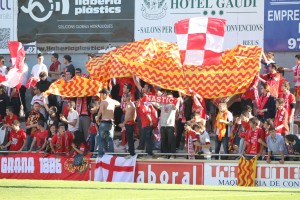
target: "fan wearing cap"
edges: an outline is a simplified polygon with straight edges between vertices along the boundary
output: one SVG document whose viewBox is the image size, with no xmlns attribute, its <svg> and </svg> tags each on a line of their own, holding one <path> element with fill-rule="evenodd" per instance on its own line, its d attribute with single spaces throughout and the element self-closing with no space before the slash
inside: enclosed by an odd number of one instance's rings
<svg viewBox="0 0 300 200">
<path fill-rule="evenodd" d="M 120 102 L 114 100 L 109 97 L 109 91 L 106 89 L 102 89 L 100 92 L 100 98 L 103 100 L 100 102 L 99 111 L 97 117 L 97 122 L 100 123 L 99 126 L 99 132 L 98 143 L 99 147 L 98 150 L 98 154 L 100 157 L 104 155 L 103 147 L 104 139 L 106 139 L 109 146 L 108 151 L 110 152 L 114 152 L 114 145 L 113 141 L 114 133 L 114 112 L 115 108 L 120 106 Z"/>
</svg>

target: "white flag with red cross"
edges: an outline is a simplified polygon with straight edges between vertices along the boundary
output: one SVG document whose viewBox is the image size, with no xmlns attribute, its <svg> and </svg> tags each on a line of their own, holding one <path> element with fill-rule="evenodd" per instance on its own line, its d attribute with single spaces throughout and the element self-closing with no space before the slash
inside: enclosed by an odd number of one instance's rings
<svg viewBox="0 0 300 200">
<path fill-rule="evenodd" d="M 108 155 L 105 155 L 101 158 L 97 158 L 96 160 L 96 164 L 94 176 L 94 181 L 109 182 L 134 182 L 135 169 L 137 156 L 136 155 L 131 157 L 132 158 L 127 159 L 123 157 L 120 157 Z"/>
<path fill-rule="evenodd" d="M 175 28 L 181 61 L 183 65 L 196 65 L 200 66 L 205 65 L 212 65 L 219 64 L 222 54 L 223 45 L 225 30 L 226 20 L 217 18 L 198 17 L 196 18 L 191 18 L 182 20 L 175 23 Z"/>
</svg>

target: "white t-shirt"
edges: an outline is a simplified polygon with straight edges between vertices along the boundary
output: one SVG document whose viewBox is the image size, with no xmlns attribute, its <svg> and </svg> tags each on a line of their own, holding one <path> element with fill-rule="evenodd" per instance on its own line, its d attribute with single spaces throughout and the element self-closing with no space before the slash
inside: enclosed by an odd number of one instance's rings
<svg viewBox="0 0 300 200">
<path fill-rule="evenodd" d="M 297 69 L 297 65 L 293 67 L 294 74 L 296 74 L 298 76 L 300 76 L 300 65 L 298 65 L 298 69 Z M 300 86 L 300 82 L 298 78 L 296 82 L 295 81 L 295 86 Z M 295 73 L 296 69 L 297 71 L 296 73 Z"/>
<path fill-rule="evenodd" d="M 233 122 L 233 116 L 231 112 L 229 111 L 227 111 L 227 121 L 232 122 Z M 231 130 L 231 126 L 228 126 L 227 131 L 227 136 L 230 137 Z M 216 135 L 220 134 L 219 133 L 219 129 L 216 130 Z"/>
<path fill-rule="evenodd" d="M 36 78 L 39 78 L 39 74 L 43 71 L 47 73 L 48 75 L 48 70 L 46 65 L 42 63 L 41 65 L 38 64 L 34 65 L 31 71 L 31 75 Z"/>
<path fill-rule="evenodd" d="M 200 141 L 201 146 L 208 144 L 210 144 L 210 137 L 209 135 L 205 130 L 203 134 L 197 133 L 198 136 Z M 205 154 L 209 154 L 210 152 L 209 148 L 203 148 L 202 146 L 202 152 Z"/>
<path fill-rule="evenodd" d="M 32 97 L 31 105 L 32 105 L 36 102 L 40 104 L 41 106 L 40 110 L 39 110 L 43 115 L 45 119 L 47 117 L 46 110 L 44 107 L 44 102 L 42 96 L 43 95 L 36 95 Z M 46 99 L 46 103 L 49 104 L 48 99 L 47 97 Z"/>
<path fill-rule="evenodd" d="M 73 126 L 69 124 L 68 125 L 68 129 L 70 132 L 74 132 L 79 129 L 79 115 L 77 111 L 75 109 L 73 112 L 69 111 L 67 119 L 69 122 L 73 122 L 76 118 L 77 120 L 76 124 L 77 125 Z"/>
</svg>

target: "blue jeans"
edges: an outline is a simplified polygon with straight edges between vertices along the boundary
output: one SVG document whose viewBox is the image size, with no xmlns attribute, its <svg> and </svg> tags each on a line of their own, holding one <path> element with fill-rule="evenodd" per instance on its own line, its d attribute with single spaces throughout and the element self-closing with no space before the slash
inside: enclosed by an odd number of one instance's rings
<svg viewBox="0 0 300 200">
<path fill-rule="evenodd" d="M 90 152 L 94 152 L 95 150 L 95 142 L 96 134 L 90 134 Z"/>
<path fill-rule="evenodd" d="M 114 133 L 114 124 L 109 122 L 101 122 L 99 126 L 99 132 L 98 143 L 99 147 L 98 150 L 98 154 L 99 156 L 103 156 L 104 155 L 103 144 L 104 140 L 106 140 L 108 144 L 109 148 L 108 147 L 108 152 L 114 152 L 114 145 L 113 141 Z"/>
<path fill-rule="evenodd" d="M 149 155 L 153 155 L 152 149 L 153 145 L 152 136 L 153 132 L 153 128 L 152 126 L 148 126 L 141 129 L 141 133 L 144 143 L 145 141 L 146 147 L 146 153 Z"/>
</svg>

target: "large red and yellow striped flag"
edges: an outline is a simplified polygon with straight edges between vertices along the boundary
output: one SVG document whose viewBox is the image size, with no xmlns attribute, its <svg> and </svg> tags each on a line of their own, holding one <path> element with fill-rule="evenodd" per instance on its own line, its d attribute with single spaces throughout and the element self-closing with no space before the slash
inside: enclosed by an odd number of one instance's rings
<svg viewBox="0 0 300 200">
<path fill-rule="evenodd" d="M 98 81 L 94 80 L 92 80 L 78 76 L 74 76 L 71 80 L 71 81 L 68 82 L 62 79 L 60 79 L 51 84 L 49 88 L 45 93 L 47 95 L 52 94 L 61 96 L 66 97 L 79 97 L 92 96 L 96 96 L 102 88 L 102 84 Z"/>
<path fill-rule="evenodd" d="M 255 186 L 256 168 L 257 161 L 257 157 L 256 156 L 249 160 L 246 160 L 246 158 L 242 156 L 239 161 L 238 166 L 238 174 L 237 178 L 238 186 Z"/>
<path fill-rule="evenodd" d="M 235 94 L 243 93 L 248 89 L 254 78 L 260 69 L 260 58 L 263 50 L 257 46 L 245 46 L 239 45 L 234 48 L 223 53 L 220 65 L 202 66 L 194 66 L 188 65 L 182 66 L 177 45 L 172 43 L 151 38 L 130 43 L 118 48 L 87 63 L 86 67 L 92 79 L 104 82 L 114 77 L 130 77 L 134 75 L 151 84 L 159 86 L 165 89 L 176 90 L 189 94 L 191 89 L 205 98 L 217 98 L 231 96 Z"/>
</svg>

